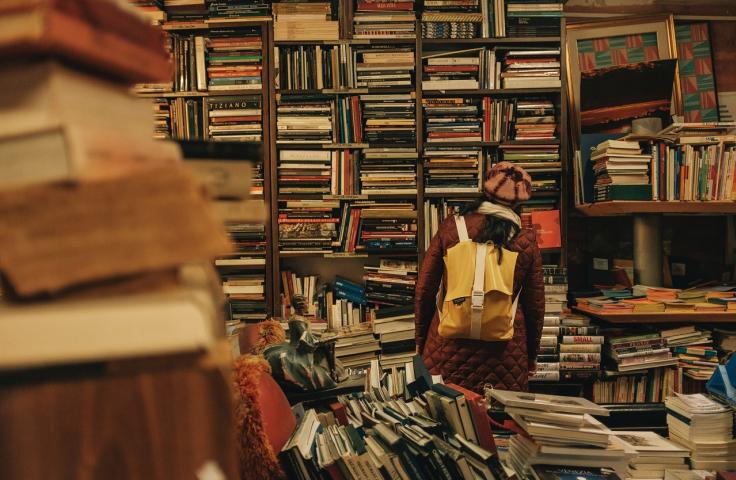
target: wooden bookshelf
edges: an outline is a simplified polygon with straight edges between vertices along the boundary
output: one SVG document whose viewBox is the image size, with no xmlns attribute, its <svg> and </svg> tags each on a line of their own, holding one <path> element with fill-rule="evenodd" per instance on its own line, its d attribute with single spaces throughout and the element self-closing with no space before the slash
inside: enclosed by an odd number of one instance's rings
<svg viewBox="0 0 736 480">
<path fill-rule="evenodd" d="M 335 40 L 275 40 L 272 18 L 238 18 L 226 21 L 207 21 L 203 23 L 162 26 L 171 35 L 192 36 L 206 36 L 217 30 L 236 31 L 256 27 L 260 28 L 262 41 L 262 88 L 221 91 L 189 91 L 151 92 L 139 95 L 147 98 L 188 99 L 203 102 L 209 97 L 242 96 L 260 95 L 262 99 L 263 118 L 262 127 L 264 159 L 264 200 L 269 208 L 266 226 L 267 249 L 266 276 L 266 293 L 269 315 L 278 314 L 282 261 L 287 260 L 289 267 L 314 258 L 336 259 L 352 268 L 361 270 L 366 261 L 378 258 L 413 258 L 421 262 L 425 248 L 425 199 L 470 199 L 478 197 L 481 192 L 433 193 L 424 191 L 425 176 L 423 154 L 425 147 L 481 147 L 483 162 L 503 145 L 559 145 L 563 168 L 560 178 L 561 192 L 535 192 L 538 197 L 558 197 L 562 226 L 563 250 L 544 251 L 546 259 L 553 258 L 561 265 L 565 265 L 565 233 L 567 157 L 566 85 L 563 71 L 561 76 L 562 86 L 557 88 L 484 89 L 462 90 L 426 90 L 422 89 L 423 53 L 446 47 L 459 50 L 476 47 L 498 48 L 502 51 L 519 47 L 559 47 L 564 44 L 564 18 L 561 22 L 561 36 L 503 37 L 460 39 L 438 39 L 422 38 L 421 2 L 417 2 L 417 17 L 414 37 L 389 39 L 352 39 L 354 7 L 354 0 L 341 0 L 332 3 L 338 7 L 337 17 L 340 21 L 342 38 Z M 278 223 L 279 201 L 312 200 L 339 200 L 343 203 L 358 200 L 412 201 L 417 207 L 417 252 L 364 253 L 348 254 L 337 252 L 333 254 L 289 252 L 280 252 Z M 277 100 L 285 96 L 317 95 L 339 99 L 345 96 L 367 94 L 412 94 L 415 107 L 415 141 L 408 143 L 279 143 L 276 138 L 277 126 L 276 110 Z M 358 150 L 389 147 L 396 148 L 416 148 L 418 159 L 416 167 L 417 193 L 373 194 L 339 196 L 316 194 L 278 194 L 278 150 L 283 149 L 328 150 Z M 413 86 L 407 87 L 335 88 L 312 90 L 282 90 L 276 88 L 274 47 L 307 46 L 311 45 L 390 46 L 414 48 L 415 61 Z M 441 98 L 454 96 L 509 99 L 539 96 L 553 100 L 557 114 L 557 139 L 539 141 L 425 142 L 423 97 Z M 564 66 L 564 48 L 561 48 L 561 62 Z"/>
<path fill-rule="evenodd" d="M 576 210 L 586 216 L 595 217 L 652 213 L 659 214 L 682 214 L 719 215 L 736 214 L 736 202 L 732 201 L 621 201 L 617 200 L 578 205 Z"/>
<path fill-rule="evenodd" d="M 579 306 L 572 309 L 574 311 L 611 324 L 663 324 L 680 323 L 701 324 L 724 323 L 736 323 L 736 312 L 675 312 L 627 313 L 605 313 L 583 306 Z"/>
</svg>

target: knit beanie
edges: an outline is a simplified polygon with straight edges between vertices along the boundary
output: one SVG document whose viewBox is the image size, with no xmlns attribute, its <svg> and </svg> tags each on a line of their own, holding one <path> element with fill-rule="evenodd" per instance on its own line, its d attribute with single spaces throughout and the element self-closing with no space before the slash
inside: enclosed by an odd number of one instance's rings
<svg viewBox="0 0 736 480">
<path fill-rule="evenodd" d="M 531 178 L 525 170 L 509 162 L 500 162 L 486 172 L 483 188 L 484 194 L 491 202 L 511 207 L 514 207 L 520 203 L 530 199 L 531 195 Z"/>
</svg>

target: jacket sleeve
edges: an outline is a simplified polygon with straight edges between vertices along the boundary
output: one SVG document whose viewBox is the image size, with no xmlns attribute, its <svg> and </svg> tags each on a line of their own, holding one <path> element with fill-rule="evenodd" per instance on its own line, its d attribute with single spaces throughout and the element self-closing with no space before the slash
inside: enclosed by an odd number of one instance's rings
<svg viewBox="0 0 736 480">
<path fill-rule="evenodd" d="M 420 354 L 423 350 L 428 331 L 436 310 L 436 300 L 443 275 L 443 249 L 439 231 L 431 240 L 429 247 L 425 253 L 416 284 L 415 295 L 415 341 Z"/>
<path fill-rule="evenodd" d="M 532 259 L 524 280 L 521 300 L 526 326 L 527 347 L 529 366 L 535 361 L 538 353 L 541 333 L 544 321 L 545 307 L 545 295 L 541 254 L 535 237 L 531 243 L 531 249 Z"/>
</svg>

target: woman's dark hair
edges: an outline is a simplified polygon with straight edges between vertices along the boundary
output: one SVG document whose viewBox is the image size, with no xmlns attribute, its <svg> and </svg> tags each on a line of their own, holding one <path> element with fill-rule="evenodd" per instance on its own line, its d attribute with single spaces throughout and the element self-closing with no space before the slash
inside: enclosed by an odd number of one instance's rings
<svg viewBox="0 0 736 480">
<path fill-rule="evenodd" d="M 519 227 L 511 221 L 491 215 L 486 215 L 485 225 L 481 231 L 479 236 L 473 240 L 479 243 L 492 243 L 497 247 L 498 257 L 498 263 L 502 263 L 502 248 L 509 248 L 509 239 L 514 237 L 518 233 Z M 477 210 L 483 202 L 488 201 L 484 195 L 475 200 L 466 204 L 460 208 L 459 214 L 464 215 Z M 517 209 L 512 209 L 518 214 Z"/>
</svg>

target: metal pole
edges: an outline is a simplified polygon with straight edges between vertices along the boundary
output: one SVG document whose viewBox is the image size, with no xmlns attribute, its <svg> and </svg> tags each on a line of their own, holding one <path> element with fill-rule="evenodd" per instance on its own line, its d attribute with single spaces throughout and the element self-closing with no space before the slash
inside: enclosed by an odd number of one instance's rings
<svg viewBox="0 0 736 480">
<path fill-rule="evenodd" d="M 662 286 L 663 280 L 663 267 L 661 215 L 657 214 L 635 214 L 633 220 L 633 251 L 635 274 L 638 283 L 651 286 Z"/>
</svg>

